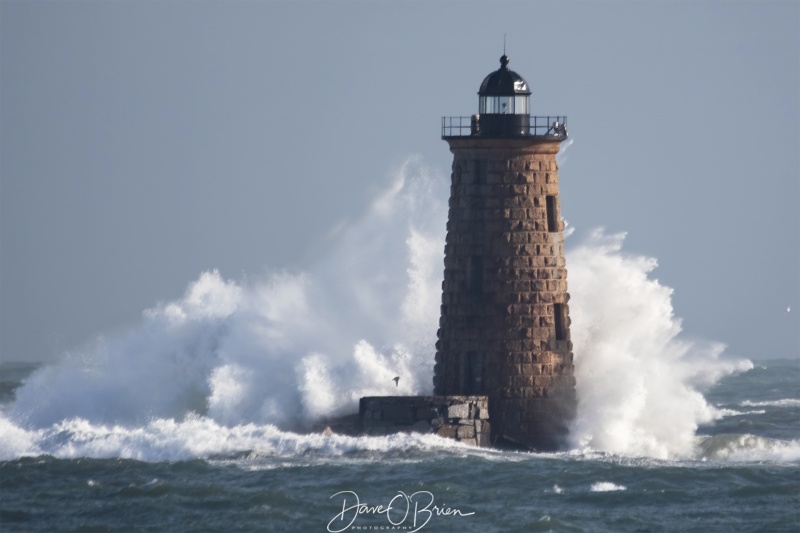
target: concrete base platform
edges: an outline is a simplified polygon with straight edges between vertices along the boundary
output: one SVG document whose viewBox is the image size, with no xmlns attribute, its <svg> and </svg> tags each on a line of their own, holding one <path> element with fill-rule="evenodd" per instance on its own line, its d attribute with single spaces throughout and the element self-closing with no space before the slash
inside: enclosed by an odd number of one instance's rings
<svg viewBox="0 0 800 533">
<path fill-rule="evenodd" d="M 359 419 L 361 433 L 368 435 L 383 435 L 402 432 L 430 433 L 480 447 L 489 447 L 491 431 L 489 419 L 488 400 L 487 396 L 385 396 L 360 398 Z"/>
</svg>

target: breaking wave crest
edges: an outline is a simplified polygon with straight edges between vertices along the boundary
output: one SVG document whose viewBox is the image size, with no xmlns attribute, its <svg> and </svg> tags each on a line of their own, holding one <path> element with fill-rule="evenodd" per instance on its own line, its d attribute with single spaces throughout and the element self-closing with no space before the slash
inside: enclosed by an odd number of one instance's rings
<svg viewBox="0 0 800 533">
<path fill-rule="evenodd" d="M 796 440 L 787 441 L 762 437 L 750 434 L 733 435 L 729 434 L 718 435 L 700 438 L 697 448 L 697 457 L 704 460 L 708 459 L 741 462 L 754 462 L 769 461 L 785 463 L 792 462 L 800 462 L 800 441 Z"/>
<path fill-rule="evenodd" d="M 304 273 L 279 272 L 261 281 L 226 281 L 218 271 L 204 272 L 180 298 L 145 311 L 140 325 L 124 334 L 100 338 L 34 373 L 17 389 L 15 401 L 0 417 L 0 458 L 45 453 L 60 456 L 114 456 L 157 460 L 205 456 L 230 450 L 275 448 L 281 442 L 291 454 L 313 446 L 371 446 L 378 440 L 298 436 L 287 431 L 308 429 L 315 420 L 355 412 L 360 396 L 431 394 L 434 345 L 438 325 L 444 237 L 449 182 L 412 158 L 394 172 L 390 183 L 359 220 L 338 225 L 330 237 L 332 251 L 318 266 Z M 748 361 L 725 361 L 721 344 L 695 343 L 680 339 L 680 322 L 673 314 L 670 289 L 650 278 L 656 260 L 622 252 L 624 234 L 608 235 L 597 229 L 580 242 L 567 242 L 575 359 L 580 406 L 572 433 L 574 446 L 619 454 L 668 458 L 693 455 L 696 427 L 722 415 L 703 399 L 702 390 L 725 375 L 752 367 Z M 403 437 L 382 440 L 404 446 L 438 441 L 433 437 Z"/>
<path fill-rule="evenodd" d="M 289 429 L 302 428 L 320 417 L 353 412 L 361 395 L 429 393 L 432 389 L 430 348 L 435 341 L 442 252 L 440 232 L 445 214 L 443 182 L 412 160 L 398 170 L 387 190 L 378 198 L 360 221 L 350 224 L 337 235 L 338 245 L 332 254 L 313 271 L 301 273 L 279 272 L 262 281 L 243 283 L 224 279 L 217 270 L 204 273 L 189 286 L 183 297 L 145 311 L 141 325 L 122 335 L 99 339 L 91 346 L 67 354 L 57 363 L 37 371 L 17 392 L 10 416 L 30 426 L 41 427 L 77 417 L 96 423 L 141 424 L 152 418 L 180 418 L 195 413 L 227 425 L 249 423 L 272 424 Z M 397 385 L 391 379 L 400 375 Z"/>
<path fill-rule="evenodd" d="M 192 415 L 179 422 L 174 419 L 154 419 L 137 426 L 96 424 L 80 418 L 65 420 L 41 429 L 25 430 L 10 426 L 7 421 L 0 422 L 5 448 L 0 458 L 4 460 L 22 456 L 49 455 L 64 459 L 87 457 L 132 459 L 151 462 L 214 458 L 219 459 L 268 457 L 272 458 L 317 457 L 330 459 L 358 452 L 372 452 L 389 453 L 407 450 L 458 449 L 466 446 L 455 441 L 422 434 L 401 434 L 382 437 L 357 437 L 315 434 L 305 435 L 280 430 L 274 425 L 245 424 L 224 426 L 207 417 Z"/>
<path fill-rule="evenodd" d="M 701 392 L 727 375 L 752 369 L 752 362 L 744 360 L 733 361 L 722 358 L 723 344 L 687 340 L 680 337 L 681 322 L 674 314 L 671 301 L 672 290 L 649 276 L 657 264 L 656 259 L 624 253 L 622 249 L 625 234 L 608 235 L 596 229 L 586 240 L 568 253 L 569 281 L 572 298 L 570 303 L 579 407 L 571 434 L 573 445 L 628 455 L 641 455 L 661 458 L 690 457 L 694 451 L 694 436 L 698 427 L 721 417 L 723 413 L 707 402 Z"/>
<path fill-rule="evenodd" d="M 800 407 L 800 399 L 792 398 L 787 398 L 771 401 L 745 401 L 740 404 L 744 406 L 755 407 Z"/>
</svg>

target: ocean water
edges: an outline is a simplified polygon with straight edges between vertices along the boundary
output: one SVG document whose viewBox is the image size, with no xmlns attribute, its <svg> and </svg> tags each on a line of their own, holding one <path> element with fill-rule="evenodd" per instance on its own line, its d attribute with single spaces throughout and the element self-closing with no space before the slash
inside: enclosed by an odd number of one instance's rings
<svg viewBox="0 0 800 533">
<path fill-rule="evenodd" d="M 672 289 L 654 279 L 657 260 L 624 251 L 624 234 L 609 235 L 599 229 L 568 237 L 567 250 L 579 407 L 568 448 L 558 453 L 523 453 L 472 448 L 429 435 L 401 434 L 383 437 L 324 436 L 317 428 L 328 418 L 355 412 L 361 395 L 430 394 L 440 289 L 448 181 L 412 158 L 393 172 L 385 189 L 360 217 L 342 221 L 314 245 L 324 251 L 316 265 L 304 272 L 276 271 L 260 279 L 228 280 L 215 270 L 204 273 L 182 295 L 145 311 L 139 325 L 122 334 L 101 335 L 47 365 L 0 362 L 0 530 L 5 531 L 644 531 L 799 531 L 800 520 L 800 354 L 781 354 L 787 359 L 742 358 L 728 354 L 720 341 L 685 339 L 671 303 Z"/>
<path fill-rule="evenodd" d="M 105 426 L 72 420 L 31 434 L 40 451 L 0 462 L 2 499 L 0 521 L 3 531 L 350 531 L 377 528 L 414 531 L 414 519 L 422 531 L 739 531 L 796 532 L 800 523 L 800 399 L 797 394 L 800 366 L 796 360 L 763 361 L 739 375 L 723 378 L 706 396 L 724 414 L 716 422 L 698 429 L 693 456 L 665 460 L 582 449 L 546 454 L 480 450 L 429 436 L 400 434 L 383 438 L 310 435 L 282 431 L 271 425 L 220 426 L 206 418 L 190 418 L 180 422 L 155 421 L 139 427 Z M 4 400 L 32 367 L 3 365 Z M 343 511 L 358 502 L 372 507 L 393 505 L 390 513 Z"/>
</svg>

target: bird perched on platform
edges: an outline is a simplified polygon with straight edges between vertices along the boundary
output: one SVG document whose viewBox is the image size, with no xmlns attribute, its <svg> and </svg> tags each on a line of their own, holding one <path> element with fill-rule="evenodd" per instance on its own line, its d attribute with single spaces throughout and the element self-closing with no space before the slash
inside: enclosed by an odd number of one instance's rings
<svg viewBox="0 0 800 533">
<path fill-rule="evenodd" d="M 399 385 L 399 381 L 400 377 L 398 376 L 397 376 L 393 378 L 394 383 L 395 382 L 397 388 Z"/>
</svg>

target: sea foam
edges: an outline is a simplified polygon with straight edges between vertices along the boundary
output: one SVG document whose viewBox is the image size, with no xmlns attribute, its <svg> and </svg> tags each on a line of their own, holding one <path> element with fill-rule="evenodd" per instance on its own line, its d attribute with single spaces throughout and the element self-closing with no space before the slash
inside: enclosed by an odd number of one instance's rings
<svg viewBox="0 0 800 533">
<path fill-rule="evenodd" d="M 649 276 L 657 264 L 655 259 L 622 252 L 624 234 L 609 235 L 596 229 L 585 240 L 568 251 L 569 282 L 572 299 L 570 303 L 579 407 L 571 434 L 573 445 L 626 455 L 637 455 L 661 458 L 688 457 L 694 453 L 694 434 L 699 425 L 718 419 L 723 414 L 705 400 L 701 392 L 726 375 L 752 368 L 752 363 L 746 360 L 732 361 L 721 357 L 724 347 L 721 343 L 692 341 L 680 338 L 681 322 L 675 317 L 671 301 L 672 290 Z"/>
<path fill-rule="evenodd" d="M 214 270 L 202 273 L 181 297 L 145 310 L 140 325 L 123 334 L 100 337 L 87 346 L 65 353 L 58 362 L 38 370 L 16 391 L 16 401 L 0 416 L 0 455 L 5 458 L 42 453 L 64 456 L 115 456 L 157 460 L 202 456 L 238 449 L 257 449 L 276 435 L 285 440 L 289 430 L 303 430 L 321 418 L 356 412 L 360 396 L 431 394 L 434 343 L 438 324 L 449 180 L 411 158 L 392 173 L 386 188 L 359 219 L 339 223 L 329 235 L 327 255 L 307 272 L 278 272 L 262 280 L 233 281 Z M 569 237 L 567 254 L 579 411 L 572 429 L 573 446 L 618 454 L 667 458 L 692 455 L 697 425 L 721 416 L 700 393 L 724 375 L 751 367 L 748 361 L 724 361 L 720 343 L 693 343 L 680 338 L 680 322 L 673 314 L 670 289 L 652 279 L 653 259 L 623 252 L 623 234 L 608 235 L 597 229 L 582 239 Z M 354 446 L 370 446 L 370 440 L 356 440 Z M 418 445 L 419 441 L 401 440 L 402 445 Z"/>
<path fill-rule="evenodd" d="M 628 489 L 624 486 L 615 484 L 611 482 L 603 481 L 601 482 L 597 482 L 592 484 L 590 490 L 592 492 L 605 492 L 624 491 Z"/>
<path fill-rule="evenodd" d="M 224 426 L 207 417 L 189 416 L 180 421 L 173 419 L 154 419 L 137 426 L 102 424 L 93 423 L 79 418 L 62 421 L 45 428 L 29 430 L 15 428 L 12 435 L 7 434 L 5 425 L 0 424 L 3 433 L 0 437 L 0 461 L 23 456 L 35 456 L 44 454 L 64 459 L 87 457 L 98 458 L 120 458 L 154 462 L 186 460 L 198 458 L 223 460 L 232 458 L 254 460 L 260 458 L 303 458 L 309 461 L 315 459 L 323 461 L 342 457 L 355 452 L 370 452 L 391 453 L 405 450 L 460 449 L 467 447 L 456 441 L 423 434 L 400 434 L 381 437 L 357 437 L 315 434 L 307 435 L 284 431 L 273 425 L 245 424 Z"/>
</svg>

